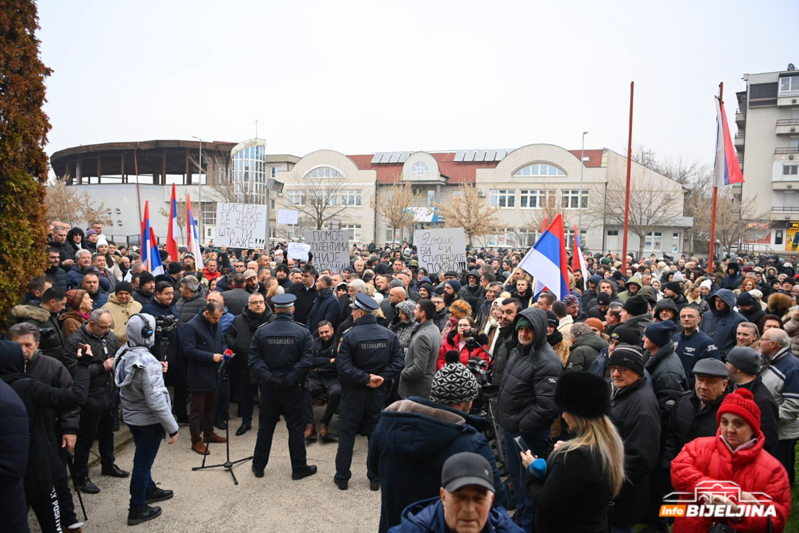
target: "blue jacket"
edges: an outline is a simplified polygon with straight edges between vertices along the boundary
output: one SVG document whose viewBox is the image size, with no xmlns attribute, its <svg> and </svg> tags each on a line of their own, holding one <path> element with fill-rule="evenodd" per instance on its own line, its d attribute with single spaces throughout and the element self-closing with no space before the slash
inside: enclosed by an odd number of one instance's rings
<svg viewBox="0 0 799 533">
<path fill-rule="evenodd" d="M 403 511 L 401 524 L 390 529 L 390 533 L 446 533 L 450 531 L 446 524 L 443 507 L 440 496 L 412 504 Z M 505 509 L 494 507 L 490 511 L 488 520 L 485 527 L 481 533 L 523 533 L 524 530 L 515 524 Z"/>
<path fill-rule="evenodd" d="M 295 321 L 292 313 L 278 313 L 273 321 L 258 328 L 252 338 L 248 359 L 248 363 L 254 377 L 263 383 L 273 376 L 286 378 L 293 387 L 300 384 L 312 367 L 314 359 L 314 345 L 312 336 L 308 330 Z"/>
<path fill-rule="evenodd" d="M 736 303 L 736 298 L 733 292 L 728 289 L 720 289 L 714 294 L 707 299 L 710 308 L 711 309 L 703 314 L 700 326 L 700 330 L 708 335 L 713 339 L 718 350 L 723 354 L 735 347 L 736 343 L 736 332 L 738 324 L 746 321 L 745 317 L 733 310 Z M 724 314 L 716 310 L 715 301 L 716 298 L 720 298 L 727 304 L 728 309 Z"/>
<path fill-rule="evenodd" d="M 318 324 L 323 321 L 328 321 L 333 325 L 333 329 L 337 328 L 338 319 L 340 312 L 340 305 L 338 300 L 332 293 L 322 296 L 322 291 L 312 304 L 307 321 L 307 326 L 312 335 L 316 336 L 317 332 Z"/>
<path fill-rule="evenodd" d="M 215 390 L 218 386 L 217 376 L 218 364 L 213 361 L 213 354 L 222 354 L 224 342 L 221 324 L 211 325 L 203 314 L 198 314 L 183 327 L 181 333 L 182 338 L 181 349 L 188 362 L 186 381 L 187 388 L 191 391 L 202 392 Z"/>
<path fill-rule="evenodd" d="M 369 375 L 374 374 L 383 377 L 386 381 L 397 377 L 404 367 L 404 351 L 395 334 L 388 329 L 378 324 L 374 315 L 366 315 L 357 320 L 354 326 L 345 333 L 340 344 L 336 364 L 342 386 L 364 387 L 370 382 Z"/>
<path fill-rule="evenodd" d="M 105 305 L 108 301 L 109 295 L 100 289 L 95 293 L 90 295 L 93 301 L 93 310 L 99 309 Z"/>
<path fill-rule="evenodd" d="M 83 275 L 82 269 L 81 269 L 75 264 L 67 273 L 67 277 L 70 288 L 80 288 L 82 283 Z M 98 270 L 99 284 L 102 290 L 106 292 L 110 290 L 110 284 L 106 276 L 100 275 Z"/>
<path fill-rule="evenodd" d="M 477 428 L 486 425 L 485 420 L 415 396 L 394 403 L 383 411 L 369 443 L 368 465 L 370 470 L 379 474 L 383 491 L 379 532 L 383 533 L 400 523 L 402 510 L 414 502 L 438 495 L 441 484 L 441 472 L 445 461 L 454 454 L 467 451 L 477 453 L 486 458 L 493 467 L 494 486 L 498 488 L 494 504 L 502 506 L 506 504 L 507 494 L 495 464 L 495 456 L 486 438 Z"/>
<path fill-rule="evenodd" d="M 700 330 L 696 330 L 693 334 L 687 337 L 683 331 L 675 334 L 672 339 L 675 344 L 675 352 L 681 361 L 683 365 L 686 377 L 693 383 L 693 374 L 692 370 L 697 361 L 706 358 L 713 358 L 721 360 L 719 352 L 712 338 Z"/>
</svg>

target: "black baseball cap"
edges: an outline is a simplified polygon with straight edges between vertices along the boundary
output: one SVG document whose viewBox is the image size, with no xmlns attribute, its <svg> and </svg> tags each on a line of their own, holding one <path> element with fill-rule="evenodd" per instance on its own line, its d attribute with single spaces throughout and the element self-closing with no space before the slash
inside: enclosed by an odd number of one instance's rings
<svg viewBox="0 0 799 533">
<path fill-rule="evenodd" d="M 470 452 L 462 452 L 454 455 L 447 459 L 443 466 L 442 473 L 442 487 L 450 493 L 454 493 L 466 486 L 471 485 L 475 485 L 483 487 L 495 493 L 493 481 L 492 468 L 488 461 L 482 456 L 476 453 Z"/>
</svg>

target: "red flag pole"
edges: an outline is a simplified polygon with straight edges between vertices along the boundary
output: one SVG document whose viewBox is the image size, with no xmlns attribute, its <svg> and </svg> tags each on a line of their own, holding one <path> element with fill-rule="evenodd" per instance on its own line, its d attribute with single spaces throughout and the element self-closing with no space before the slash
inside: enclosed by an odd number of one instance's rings
<svg viewBox="0 0 799 533">
<path fill-rule="evenodd" d="M 716 224 L 717 204 L 718 188 L 714 177 L 714 184 L 712 198 L 712 213 L 711 218 L 710 239 L 709 246 L 708 275 L 713 276 L 714 262 L 715 242 Z M 723 104 L 723 81 L 719 85 L 719 101 L 720 105 Z"/>
<path fill-rule="evenodd" d="M 629 213 L 630 198 L 631 176 L 632 148 L 633 107 L 634 101 L 634 80 L 630 85 L 630 108 L 629 119 L 627 169 L 626 181 L 625 200 L 623 243 L 622 276 L 626 274 L 628 243 Z"/>
</svg>

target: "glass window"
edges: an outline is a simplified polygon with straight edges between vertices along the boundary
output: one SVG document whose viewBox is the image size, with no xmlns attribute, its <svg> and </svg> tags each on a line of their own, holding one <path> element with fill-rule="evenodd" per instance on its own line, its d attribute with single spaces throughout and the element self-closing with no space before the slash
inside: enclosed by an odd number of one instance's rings
<svg viewBox="0 0 799 533">
<path fill-rule="evenodd" d="M 344 178 L 343 174 L 336 169 L 332 167 L 328 166 L 321 166 L 311 170 L 305 174 L 304 178 Z"/>
<path fill-rule="evenodd" d="M 493 189 L 490 192 L 490 207 L 511 208 L 515 208 L 515 190 Z"/>
<path fill-rule="evenodd" d="M 427 191 L 427 206 L 429 207 L 433 207 L 435 202 L 435 194 L 436 194 L 435 190 L 431 190 L 433 189 Z"/>
<path fill-rule="evenodd" d="M 799 91 L 799 76 L 780 77 L 780 85 L 779 92 L 790 92 Z"/>
<path fill-rule="evenodd" d="M 352 206 L 362 206 L 362 196 L 360 190 L 340 190 L 339 195 L 341 199 L 341 205 Z M 331 196 L 335 199 L 335 194 Z M 335 202 L 331 204 L 331 205 L 335 205 Z"/>
<path fill-rule="evenodd" d="M 565 209 L 588 209 L 588 190 L 564 190 L 562 193 L 562 207 Z"/>
<path fill-rule="evenodd" d="M 566 176 L 566 174 L 559 168 L 553 165 L 541 163 L 535 164 L 528 165 L 518 170 L 514 175 L 522 177 L 527 176 Z"/>
<path fill-rule="evenodd" d="M 680 246 L 680 234 L 676 232 L 673 233 L 672 242 L 672 252 L 679 252 Z"/>
<path fill-rule="evenodd" d="M 288 190 L 287 193 L 287 201 L 289 205 L 295 205 L 300 206 L 305 205 L 305 194 L 300 190 Z"/>
<path fill-rule="evenodd" d="M 359 224 L 341 224 L 340 227 L 341 230 L 353 230 L 353 236 L 352 240 L 356 242 L 360 242 L 362 237 L 361 232 L 362 234 L 361 225 Z"/>
<path fill-rule="evenodd" d="M 520 208 L 527 209 L 539 209 L 543 207 L 543 191 L 539 190 L 520 190 Z"/>
<path fill-rule="evenodd" d="M 797 172 L 799 168 L 799 165 L 784 165 L 783 168 L 783 175 L 797 175 Z"/>
<path fill-rule="evenodd" d="M 203 225 L 216 225 L 216 203 L 212 202 L 203 202 L 200 206 Z"/>
<path fill-rule="evenodd" d="M 662 232 L 651 232 L 646 235 L 645 244 L 645 250 L 650 251 L 661 251 L 663 244 L 663 239 Z"/>
<path fill-rule="evenodd" d="M 568 229 L 570 230 L 565 230 L 565 235 L 567 242 L 567 248 L 572 249 L 574 246 L 574 241 L 575 233 L 573 229 Z M 585 230 L 581 230 L 579 234 L 581 245 L 584 252 L 585 250 L 587 241 L 586 237 L 587 235 Z"/>
<path fill-rule="evenodd" d="M 421 177 L 425 175 L 429 170 L 429 166 L 425 162 L 419 161 L 412 166 L 412 170 L 417 176 Z"/>
</svg>

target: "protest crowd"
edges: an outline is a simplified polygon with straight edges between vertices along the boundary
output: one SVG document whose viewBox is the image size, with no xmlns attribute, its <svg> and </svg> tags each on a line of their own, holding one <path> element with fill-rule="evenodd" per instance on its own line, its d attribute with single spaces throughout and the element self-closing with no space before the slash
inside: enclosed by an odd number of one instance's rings
<svg viewBox="0 0 799 533">
<path fill-rule="evenodd" d="M 568 269 L 567 290 L 557 297 L 519 266 L 528 250 L 469 248 L 462 261 L 441 272 L 428 271 L 414 244 L 350 246 L 350 262 L 340 271 L 308 258 L 290 257 L 285 242 L 266 250 L 205 247 L 198 256 L 182 247 L 175 258 L 160 250 L 164 272 L 154 276 L 142 262 L 142 250 L 109 242 L 98 223 L 85 230 L 55 221 L 50 229 L 46 272 L 31 272 L 28 289 L 11 312 L 0 352 L 0 529 L 10 532 L 28 531 L 29 508 L 44 532 L 81 530 L 73 492 L 91 497 L 102 490 L 90 479 L 89 450 L 98 441 L 102 476 L 130 477 L 129 526 L 157 518 L 174 492 L 157 485 L 158 471 L 152 467 L 162 441 L 207 456 L 210 444 L 257 431 L 251 473 L 266 478 L 275 427 L 282 417 L 287 427 L 293 481 L 317 474 L 331 477 L 331 490 L 348 490 L 356 438 L 369 438 L 367 469 L 370 490 L 381 491 L 379 532 L 527 531 L 632 532 L 783 531 L 789 518 L 799 424 L 799 290 L 795 256 L 731 256 L 711 270 L 697 257 L 649 256 L 626 260 L 617 253 L 585 253 L 584 268 Z M 730 516 L 663 516 L 664 501 L 689 504 L 708 481 L 721 487 L 700 504 L 725 508 Z M 127 424 L 136 446 L 130 473 L 114 463 L 114 431 Z M 337 446 L 334 473 L 307 463 L 306 445 L 319 441 Z"/>
</svg>

